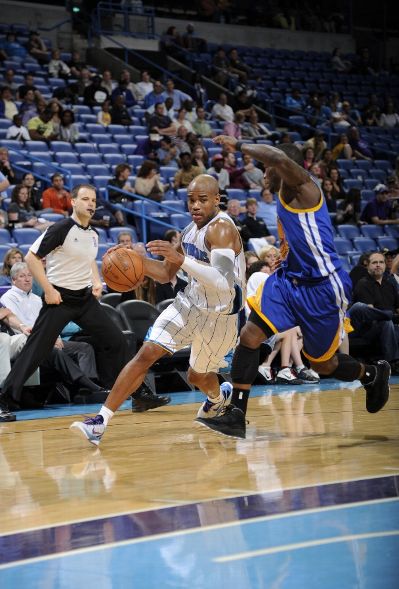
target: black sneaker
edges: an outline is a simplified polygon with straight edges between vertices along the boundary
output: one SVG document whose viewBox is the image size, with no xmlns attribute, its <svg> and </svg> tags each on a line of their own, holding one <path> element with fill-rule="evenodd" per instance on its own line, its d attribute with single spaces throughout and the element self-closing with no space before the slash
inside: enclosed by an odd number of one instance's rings
<svg viewBox="0 0 399 589">
<path fill-rule="evenodd" d="M 224 407 L 221 413 L 216 417 L 206 418 L 196 418 L 196 422 L 203 426 L 207 427 L 220 434 L 236 438 L 246 438 L 246 421 L 245 416 L 242 410 L 230 404 L 230 405 Z"/>
<path fill-rule="evenodd" d="M 7 403 L 4 397 L 0 395 L 0 423 L 3 422 L 12 422 L 16 421 L 16 416 L 12 413 L 10 411 Z"/>
<path fill-rule="evenodd" d="M 150 389 L 145 386 L 141 386 L 132 397 L 132 412 L 142 412 L 164 406 L 170 403 L 171 398 L 167 396 L 161 396 L 153 393 Z"/>
<path fill-rule="evenodd" d="M 384 360 L 380 360 L 375 364 L 376 374 L 374 379 L 371 383 L 367 384 L 362 383 L 366 391 L 366 408 L 369 413 L 375 413 L 381 410 L 388 400 L 390 390 L 389 385 L 389 381 L 391 370 L 389 363 Z"/>
</svg>

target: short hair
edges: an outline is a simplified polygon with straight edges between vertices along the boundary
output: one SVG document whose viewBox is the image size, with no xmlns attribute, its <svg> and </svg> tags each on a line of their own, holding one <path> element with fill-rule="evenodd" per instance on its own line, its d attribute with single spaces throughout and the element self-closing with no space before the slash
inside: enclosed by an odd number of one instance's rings
<svg viewBox="0 0 399 589">
<path fill-rule="evenodd" d="M 122 164 L 118 164 L 115 169 L 115 177 L 117 177 L 123 172 L 128 169 L 130 173 L 132 167 L 125 163 L 120 163 Z"/>
<path fill-rule="evenodd" d="M 247 207 L 253 204 L 258 204 L 257 199 L 253 197 L 249 197 L 251 198 L 247 198 L 246 203 L 246 207 Z"/>
<path fill-rule="evenodd" d="M 278 148 L 282 151 L 292 160 L 302 167 L 304 159 L 303 160 L 303 155 L 301 151 L 296 145 L 292 144 L 279 144 Z"/>
<path fill-rule="evenodd" d="M 96 187 L 88 183 L 81 183 L 72 188 L 71 193 L 71 199 L 76 199 L 78 196 L 80 190 L 84 188 L 89 189 L 93 191 L 97 194 Z"/>
<path fill-rule="evenodd" d="M 14 280 L 18 274 L 18 273 L 27 269 L 29 269 L 27 263 L 25 262 L 17 262 L 11 267 L 10 272 L 11 281 L 12 280 Z"/>
<path fill-rule="evenodd" d="M 64 178 L 62 174 L 58 172 L 57 172 L 53 174 L 50 178 L 52 182 L 53 182 L 55 178 L 59 177 L 63 179 Z"/>
<path fill-rule="evenodd" d="M 249 279 L 252 274 L 256 272 L 259 272 L 265 267 L 271 268 L 268 262 L 261 260 L 258 261 L 254 262 L 249 266 L 247 275 Z"/>
<path fill-rule="evenodd" d="M 132 242 L 134 241 L 132 233 L 128 231 L 120 231 L 122 232 L 118 233 L 117 238 L 118 243 L 120 243 L 120 241 L 121 237 L 126 235 L 130 237 Z"/>
</svg>

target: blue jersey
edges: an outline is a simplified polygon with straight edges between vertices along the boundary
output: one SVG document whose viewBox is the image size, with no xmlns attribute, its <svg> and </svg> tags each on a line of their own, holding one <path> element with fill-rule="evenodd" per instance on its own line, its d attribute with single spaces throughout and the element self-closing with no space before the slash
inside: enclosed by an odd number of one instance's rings
<svg viewBox="0 0 399 589">
<path fill-rule="evenodd" d="M 337 270 L 341 270 L 341 262 L 335 249 L 332 226 L 324 196 L 320 188 L 315 182 L 320 192 L 320 201 L 315 207 L 308 209 L 294 209 L 284 202 L 280 194 L 277 202 L 278 228 L 281 245 L 280 244 L 281 255 L 283 259 L 282 267 L 288 277 L 307 280 L 319 279 L 328 276 Z"/>
</svg>

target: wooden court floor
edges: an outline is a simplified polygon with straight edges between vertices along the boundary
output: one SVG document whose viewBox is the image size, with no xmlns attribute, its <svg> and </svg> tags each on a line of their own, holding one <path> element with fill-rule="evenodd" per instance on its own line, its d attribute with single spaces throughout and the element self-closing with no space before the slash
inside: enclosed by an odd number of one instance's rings
<svg viewBox="0 0 399 589">
<path fill-rule="evenodd" d="M 289 391 L 286 387 L 258 389 L 257 396 L 251 397 L 248 414 L 247 439 L 237 440 L 221 437 L 193 423 L 199 403 L 174 404 L 158 410 L 139 414 L 123 411 L 114 416 L 99 448 L 90 445 L 70 432 L 69 425 L 76 417 L 68 415 L 47 419 L 37 419 L 0 425 L 0 540 L 19 533 L 104 517 L 138 513 L 197 503 L 269 493 L 279 496 L 287 489 L 314 488 L 323 485 L 399 475 L 399 384 L 392 385 L 390 401 L 380 413 L 373 415 L 366 413 L 363 388 L 330 388 L 326 384 Z"/>
</svg>

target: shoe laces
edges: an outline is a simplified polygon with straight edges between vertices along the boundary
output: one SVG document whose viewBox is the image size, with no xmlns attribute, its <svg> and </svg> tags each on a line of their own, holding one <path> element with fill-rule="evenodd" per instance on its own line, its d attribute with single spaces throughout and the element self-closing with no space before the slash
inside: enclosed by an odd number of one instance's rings
<svg viewBox="0 0 399 589">
<path fill-rule="evenodd" d="M 87 425 L 103 425 L 104 421 L 102 415 L 97 415 L 94 417 L 90 417 L 88 418 L 83 422 Z"/>
</svg>

